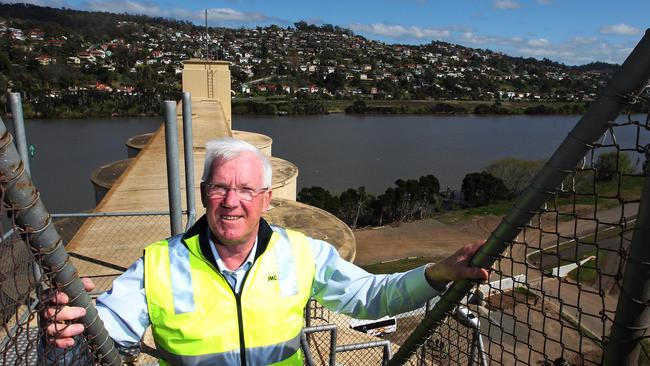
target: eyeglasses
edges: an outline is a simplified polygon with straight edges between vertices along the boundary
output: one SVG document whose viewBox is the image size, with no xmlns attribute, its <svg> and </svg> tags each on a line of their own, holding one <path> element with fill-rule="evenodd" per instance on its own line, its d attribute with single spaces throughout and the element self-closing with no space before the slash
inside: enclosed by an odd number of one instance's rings
<svg viewBox="0 0 650 366">
<path fill-rule="evenodd" d="M 241 201 L 242 200 L 247 201 L 251 201 L 257 196 L 268 190 L 268 188 L 254 189 L 245 187 L 241 188 L 237 187 L 228 187 L 221 185 L 213 183 L 205 183 L 206 191 L 207 196 L 211 198 L 221 198 L 225 197 L 230 190 L 234 190 Z"/>
</svg>

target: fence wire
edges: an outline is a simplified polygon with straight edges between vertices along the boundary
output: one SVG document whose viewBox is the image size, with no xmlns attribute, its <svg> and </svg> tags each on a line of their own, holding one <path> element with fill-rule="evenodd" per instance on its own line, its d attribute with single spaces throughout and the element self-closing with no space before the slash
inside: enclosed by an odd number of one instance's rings
<svg viewBox="0 0 650 366">
<path fill-rule="evenodd" d="M 43 294 L 57 287 L 48 281 L 49 273 L 40 271 L 40 258 L 30 250 L 29 243 L 24 241 L 14 220 L 11 208 L 3 204 L 0 208 L 0 230 L 5 234 L 0 242 L 0 317 L 2 324 L 0 331 L 0 365 L 89 365 L 98 364 L 83 336 L 76 339 L 82 346 L 66 351 L 60 350 L 44 341 L 44 329 L 39 327 L 40 317 L 47 305 L 39 301 Z M 143 253 L 143 248 L 149 243 L 169 236 L 169 216 L 160 214 L 132 215 L 126 213 L 120 216 L 86 217 L 57 217 L 55 224 L 81 277 L 90 277 L 96 285 L 94 295 L 108 290 L 114 278 L 120 274 Z M 140 359 L 145 363 L 155 363 L 152 350 L 145 346 L 145 353 Z M 83 247 L 75 245 L 81 240 L 85 241 Z"/>
<path fill-rule="evenodd" d="M 497 258 L 489 284 L 475 287 L 471 293 L 409 360 L 408 364 L 466 364 L 517 365 L 598 365 L 602 363 L 621 289 L 644 178 L 650 140 L 650 115 L 631 115 L 611 123 L 607 133 L 586 155 L 581 165 L 575 168 L 514 240 L 508 243 L 509 249 Z M 648 364 L 649 344 L 643 340 L 638 364 Z M 459 312 L 472 315 L 476 323 L 458 317 Z M 483 342 L 481 351 L 476 340 L 479 336 Z"/>
<path fill-rule="evenodd" d="M 623 284 L 642 194 L 650 150 L 650 114 L 627 114 L 609 122 L 606 133 L 592 145 L 578 165 L 571 169 L 561 184 L 550 192 L 550 196 L 513 240 L 507 242 L 507 250 L 496 257 L 489 283 L 474 286 L 466 297 L 446 315 L 433 334 L 423 342 L 404 364 L 421 365 L 602 365 Z M 307 310 L 308 325 L 336 324 L 338 329 L 336 345 L 363 343 L 370 344 L 378 339 L 390 341 L 392 352 L 398 351 L 432 306 L 395 316 L 395 327 L 371 325 L 354 330 L 355 320 L 330 312 L 313 303 Z M 336 354 L 336 364 L 365 365 L 383 364 L 381 349 L 371 347 L 343 360 Z M 327 351 L 331 338 L 329 334 L 314 335 L 308 338 L 311 352 L 321 357 L 314 357 L 314 364 L 329 364 Z M 640 349 L 639 356 L 631 364 L 650 365 L 650 335 L 646 325 L 637 339 Z M 628 110 L 650 110 L 650 91 L 647 87 L 638 98 L 629 99 Z M 637 223 L 646 230 L 650 223 Z"/>
</svg>

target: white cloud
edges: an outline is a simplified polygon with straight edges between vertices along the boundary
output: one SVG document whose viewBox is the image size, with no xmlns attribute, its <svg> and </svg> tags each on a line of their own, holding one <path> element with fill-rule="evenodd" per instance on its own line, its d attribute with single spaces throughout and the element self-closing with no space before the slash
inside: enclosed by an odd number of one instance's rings
<svg viewBox="0 0 650 366">
<path fill-rule="evenodd" d="M 628 43 L 613 43 L 606 40 L 599 40 L 594 38 L 575 37 L 566 41 L 551 45 L 546 46 L 534 47 L 527 45 L 515 48 L 512 53 L 528 57 L 533 57 L 537 58 L 546 57 L 561 62 L 572 65 L 578 65 L 598 61 L 621 64 L 631 51 L 631 45 Z"/>
<path fill-rule="evenodd" d="M 81 6 L 84 10 L 109 12 L 118 13 L 120 12 L 132 14 L 140 14 L 152 16 L 164 16 L 163 12 L 158 4 L 150 2 L 140 2 L 125 0 L 110 0 L 108 1 L 96 0 L 82 2 Z"/>
<path fill-rule="evenodd" d="M 630 52 L 632 42 L 617 43 L 595 37 L 578 36 L 562 41 L 551 40 L 543 38 L 501 37 L 477 33 L 478 32 L 471 31 L 454 31 L 448 41 L 470 47 L 486 48 L 495 51 L 500 51 L 508 55 L 538 58 L 547 58 L 570 65 L 578 65 L 598 61 L 621 64 Z"/>
<path fill-rule="evenodd" d="M 621 23 L 621 24 L 610 25 L 601 27 L 600 31 L 602 34 L 619 35 L 624 35 L 628 36 L 637 35 L 641 34 L 641 29 L 625 24 Z"/>
<path fill-rule="evenodd" d="M 578 45 L 590 45 L 594 44 L 598 42 L 598 39 L 595 37 L 587 37 L 577 36 L 570 39 L 569 42 Z"/>
<path fill-rule="evenodd" d="M 193 21 L 202 24 L 205 18 L 205 14 L 204 10 L 198 11 L 191 11 L 179 8 L 161 8 L 157 2 L 126 0 L 87 0 L 80 5 L 84 10 L 97 11 L 104 11 L 118 13 L 140 14 L 152 16 L 169 17 L 173 18 Z M 281 23 L 285 21 L 270 17 L 258 12 L 252 12 L 248 13 L 235 10 L 231 8 L 212 8 L 207 10 L 209 23 L 219 25 L 226 24 L 231 25 L 252 24 L 250 23 L 258 24 L 266 22 L 275 21 Z"/>
<path fill-rule="evenodd" d="M 492 6 L 494 9 L 505 10 L 517 9 L 521 7 L 521 6 L 517 1 L 513 0 L 495 0 Z"/>
<path fill-rule="evenodd" d="M 228 8 L 213 8 L 208 10 L 208 19 L 219 22 L 238 22 L 242 23 L 255 22 L 263 22 L 268 20 L 270 18 L 261 13 L 256 12 L 252 13 L 245 13 L 241 12 Z"/>
<path fill-rule="evenodd" d="M 543 38 L 538 38 L 540 39 L 532 39 L 527 41 L 527 43 L 529 46 L 536 47 L 546 47 L 550 45 L 550 42 L 547 40 Z"/>
<path fill-rule="evenodd" d="M 64 7 L 71 8 L 73 7 L 64 0 L 11 0 L 9 1 L 1 1 L 4 3 L 12 4 L 21 3 L 30 4 L 40 6 L 58 8 Z"/>
<path fill-rule="evenodd" d="M 489 48 L 494 45 L 509 46 L 518 45 L 524 42 L 523 38 L 517 37 L 499 37 L 484 35 L 480 35 L 470 31 L 466 31 L 459 34 L 457 41 L 461 44 L 481 47 L 485 47 Z"/>
<path fill-rule="evenodd" d="M 439 28 L 422 28 L 415 26 L 407 27 L 400 25 L 392 25 L 380 23 L 370 24 L 364 24 L 354 23 L 349 26 L 352 31 L 376 35 L 397 39 L 404 38 L 429 39 L 433 38 L 438 39 L 447 39 L 451 34 L 450 30 Z"/>
</svg>

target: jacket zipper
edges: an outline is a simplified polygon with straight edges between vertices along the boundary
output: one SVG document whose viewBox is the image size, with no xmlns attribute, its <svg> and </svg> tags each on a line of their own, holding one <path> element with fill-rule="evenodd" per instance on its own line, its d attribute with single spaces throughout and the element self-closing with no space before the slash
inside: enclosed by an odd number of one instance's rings
<svg viewBox="0 0 650 366">
<path fill-rule="evenodd" d="M 246 366 L 246 355 L 245 350 L 246 350 L 244 338 L 244 334 L 243 319 L 241 303 L 241 293 L 244 289 L 244 285 L 249 273 L 252 269 L 252 266 L 245 274 L 242 280 L 240 289 L 240 293 L 236 293 L 234 288 L 230 287 L 236 301 L 238 322 L 238 326 L 240 345 L 240 360 L 241 366 Z M 228 282 L 220 271 L 216 269 L 216 271 L 226 282 L 228 285 Z"/>
<path fill-rule="evenodd" d="M 244 335 L 243 322 L 242 310 L 241 305 L 241 294 L 236 293 L 234 288 L 228 286 L 231 290 L 235 298 L 236 302 L 237 309 L 238 325 L 240 345 L 240 360 L 241 366 L 247 366 L 246 360 Z M 200 259 L 211 267 L 212 267 L 215 272 L 224 279 L 224 280 L 229 286 L 229 283 L 219 269 L 215 265 L 202 258 Z M 255 264 L 255 261 L 253 264 L 245 274 L 242 280 L 241 289 L 240 293 L 243 292 L 245 282 L 250 272 Z"/>
<path fill-rule="evenodd" d="M 246 356 L 245 349 L 246 351 L 244 338 L 243 321 L 241 307 L 241 297 L 239 294 L 235 294 L 235 297 L 237 306 L 238 326 L 239 330 L 240 348 L 241 365 L 246 366 Z"/>
</svg>

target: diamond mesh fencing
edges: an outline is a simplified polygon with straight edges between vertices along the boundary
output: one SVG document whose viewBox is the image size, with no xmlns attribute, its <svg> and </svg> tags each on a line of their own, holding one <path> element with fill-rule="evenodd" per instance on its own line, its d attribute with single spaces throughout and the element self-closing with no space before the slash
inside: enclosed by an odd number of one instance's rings
<svg viewBox="0 0 650 366">
<path fill-rule="evenodd" d="M 517 200 L 512 208 L 472 260 L 473 265 L 493 269 L 488 285 L 477 285 L 465 280 L 454 283 L 402 345 L 389 364 L 580 365 L 648 364 L 648 348 L 645 340 L 648 334 L 650 279 L 650 253 L 647 249 L 647 233 L 650 228 L 650 193 L 647 162 L 650 155 L 650 115 L 642 114 L 619 116 L 622 110 L 648 110 L 648 80 L 650 76 L 650 46 L 647 34 L 605 90 Z"/>
<path fill-rule="evenodd" d="M 0 332 L 0 365 L 81 365 L 102 364 L 94 356 L 96 351 L 88 345 L 86 336 L 75 339 L 81 346 L 63 351 L 44 341 L 45 330 L 38 325 L 44 321 L 39 317 L 48 307 L 47 303 L 38 300 L 61 286 L 49 281 L 53 274 L 43 269 L 41 256 L 33 252 L 14 219 L 15 215 L 7 205 L 1 205 L 0 210 L 0 228 L 5 234 L 0 242 L 0 310 L 2 325 Z M 161 213 L 120 213 L 119 215 L 101 216 L 83 214 L 66 217 L 57 216 L 54 222 L 73 264 L 81 277 L 90 277 L 97 286 L 90 296 L 101 293 L 109 289 L 114 278 L 118 276 L 143 253 L 143 248 L 152 242 L 169 236 L 169 215 Z M 154 363 L 155 355 L 151 347 L 145 347 L 140 361 Z M 84 245 L 77 245 L 83 241 Z"/>
<path fill-rule="evenodd" d="M 347 317 L 331 313 L 313 304 L 307 310 L 308 326 L 336 325 L 337 333 L 325 331 L 311 333 L 306 341 L 313 356 L 313 364 L 388 365 L 650 365 L 650 349 L 648 325 L 650 320 L 650 252 L 647 248 L 650 229 L 650 180 L 646 179 L 650 145 L 650 114 L 619 114 L 625 110 L 636 111 L 649 110 L 650 47 L 647 34 L 601 97 L 597 100 L 526 190 L 520 194 L 511 211 L 494 231 L 481 251 L 472 261 L 473 265 L 492 269 L 488 284 L 477 284 L 466 281 L 457 282 L 435 303 L 413 312 L 395 316 L 393 322 L 380 321 L 361 324 Z M 334 361 L 325 350 L 341 348 L 347 344 L 362 344 L 367 346 L 349 358 L 337 352 Z M 393 357 L 386 363 L 382 346 L 375 343 L 379 339 L 389 342 Z M 336 348 L 330 345 L 333 335 L 336 341 Z"/>
</svg>

